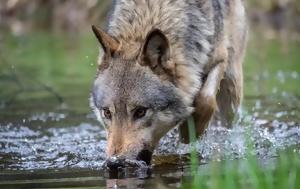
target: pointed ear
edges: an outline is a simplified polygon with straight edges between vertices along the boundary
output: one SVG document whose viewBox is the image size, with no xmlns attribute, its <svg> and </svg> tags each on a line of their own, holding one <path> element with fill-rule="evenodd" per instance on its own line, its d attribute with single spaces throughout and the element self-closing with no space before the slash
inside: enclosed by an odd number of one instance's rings
<svg viewBox="0 0 300 189">
<path fill-rule="evenodd" d="M 142 48 L 141 57 L 141 64 L 145 66 L 145 65 L 150 66 L 151 69 L 154 69 L 159 66 L 166 66 L 166 64 L 169 58 L 170 54 L 170 49 L 169 42 L 166 36 L 160 30 L 156 29 L 153 29 L 147 36 L 145 42 Z"/>
<path fill-rule="evenodd" d="M 93 25 L 92 24 L 92 29 L 96 37 L 100 43 L 102 48 L 106 55 L 107 54 L 112 55 L 119 49 L 120 45 L 119 41 L 115 38 L 111 36 L 106 32 L 100 28 Z"/>
</svg>

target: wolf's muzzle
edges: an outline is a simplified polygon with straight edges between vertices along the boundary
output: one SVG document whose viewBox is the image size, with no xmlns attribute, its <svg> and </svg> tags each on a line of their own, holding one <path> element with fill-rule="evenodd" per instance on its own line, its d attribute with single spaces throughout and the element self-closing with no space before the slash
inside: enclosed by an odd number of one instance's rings
<svg viewBox="0 0 300 189">
<path fill-rule="evenodd" d="M 148 165 L 150 165 L 152 157 L 152 152 L 148 150 L 143 150 L 139 152 L 137 156 L 137 160 L 142 161 L 143 161 Z"/>
<path fill-rule="evenodd" d="M 107 159 L 105 164 L 107 168 L 108 167 L 111 170 L 117 170 L 119 168 L 124 168 L 125 166 L 125 159 L 121 158 L 114 157 Z"/>
</svg>

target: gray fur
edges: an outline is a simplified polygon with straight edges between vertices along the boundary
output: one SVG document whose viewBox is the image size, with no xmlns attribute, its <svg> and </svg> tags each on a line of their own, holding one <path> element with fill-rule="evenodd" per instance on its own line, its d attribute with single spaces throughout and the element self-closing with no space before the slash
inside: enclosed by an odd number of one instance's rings
<svg viewBox="0 0 300 189">
<path fill-rule="evenodd" d="M 199 132 L 201 134 L 210 120 L 216 109 L 216 100 L 218 92 L 218 107 L 222 118 L 229 124 L 232 118 L 224 113 L 227 109 L 234 113 L 240 104 L 242 96 L 242 80 L 243 76 L 241 65 L 247 39 L 247 27 L 243 4 L 240 0 L 115 0 L 108 23 L 106 36 L 102 31 L 97 37 L 103 45 L 108 44 L 113 46 L 110 53 L 102 54 L 103 46 L 98 60 L 99 68 L 92 92 L 91 99 L 91 104 L 100 120 L 107 126 L 108 134 L 108 156 L 119 155 L 134 159 L 138 152 L 146 148 L 152 151 L 159 140 L 168 130 L 182 122 L 195 110 L 198 122 Z M 151 44 L 155 44 L 149 51 L 152 56 L 147 58 L 143 50 L 152 31 L 162 32 L 161 39 L 168 39 L 163 43 L 166 53 L 162 55 L 156 40 Z M 147 114 L 139 120 L 132 120 L 132 113 L 136 107 L 144 107 L 148 109 Z M 109 108 L 113 118 L 109 120 L 105 119 L 101 113 L 104 108 Z M 201 110 L 207 112 L 201 115 Z"/>
<path fill-rule="evenodd" d="M 196 81 L 190 81 L 189 90 L 185 91 L 187 95 L 193 95 L 201 88 L 201 77 L 203 69 L 209 58 L 208 56 L 212 50 L 212 45 L 210 40 L 215 38 L 217 34 L 214 30 L 214 23 L 211 2 L 198 1 L 192 0 L 150 0 L 119 0 L 116 4 L 110 20 L 108 31 L 111 35 L 121 39 L 126 47 L 123 48 L 131 48 L 130 53 L 136 54 L 139 50 L 148 32 L 155 28 L 161 30 L 169 39 L 171 46 L 173 46 L 171 57 L 177 56 L 183 59 L 178 58 L 177 65 L 188 65 L 190 70 L 199 76 Z M 131 47 L 125 45 L 127 44 Z"/>
</svg>

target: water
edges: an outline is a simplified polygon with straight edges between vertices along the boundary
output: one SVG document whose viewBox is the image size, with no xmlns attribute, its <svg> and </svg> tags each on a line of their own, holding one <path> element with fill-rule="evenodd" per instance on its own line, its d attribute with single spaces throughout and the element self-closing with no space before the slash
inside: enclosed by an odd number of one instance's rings
<svg viewBox="0 0 300 189">
<path fill-rule="evenodd" d="M 61 106 L 51 107 L 53 111 L 49 112 L 44 111 L 37 113 L 41 109 L 32 105 L 26 112 L 19 115 L 12 112 L 16 107 L 12 107 L 1 111 L 0 138 L 0 186 L 35 186 L 44 187 L 99 186 L 114 187 L 114 185 L 123 186 L 135 184 L 135 186 L 151 187 L 155 182 L 168 186 L 180 186 L 181 178 L 189 175 L 188 167 L 189 163 L 189 145 L 179 144 L 177 129 L 170 131 L 161 141 L 155 153 L 151 170 L 144 168 L 123 170 L 116 174 L 106 172 L 102 166 L 105 159 L 105 132 L 91 113 L 83 114 L 77 114 Z M 269 159 L 277 156 L 279 150 L 290 148 L 300 154 L 300 134 L 299 113 L 297 109 L 299 102 L 296 98 L 294 102 L 289 99 L 288 104 L 284 104 L 265 107 L 272 98 L 246 98 L 244 103 L 255 104 L 249 113 L 245 113 L 233 128 L 228 129 L 221 126 L 210 126 L 205 134 L 196 144 L 203 166 L 213 160 L 238 159 L 245 157 L 248 152 L 255 154 L 262 159 Z M 8 114 L 8 110 L 12 111 L 9 117 L 4 115 Z M 110 178 L 121 178 L 121 180 L 109 179 Z"/>
<path fill-rule="evenodd" d="M 177 128 L 168 133 L 161 141 L 156 151 L 150 168 L 142 167 L 137 169 L 126 168 L 117 172 L 109 172 L 103 169 L 103 164 L 105 160 L 105 132 L 96 120 L 88 106 L 88 92 L 95 67 L 90 67 L 93 53 L 79 54 L 78 62 L 85 61 L 86 65 L 66 71 L 57 72 L 56 66 L 61 67 L 62 65 L 49 61 L 50 67 L 45 68 L 45 70 L 53 69 L 57 78 L 53 79 L 50 75 L 38 73 L 45 73 L 42 65 L 37 72 L 20 69 L 23 64 L 18 65 L 18 56 L 28 60 L 28 66 L 34 60 L 39 59 L 39 55 L 28 57 L 32 52 L 23 47 L 16 50 L 13 70 L 9 57 L 7 66 L 0 65 L 2 69 L 0 75 L 0 188 L 26 188 L 30 187 L 47 188 L 58 188 L 79 187 L 92 188 L 97 186 L 111 188 L 151 188 L 166 187 L 175 188 L 180 186 L 182 179 L 190 176 L 189 163 L 190 146 L 179 143 Z M 298 46 L 287 62 L 284 68 L 278 63 L 262 65 L 255 62 L 250 50 L 247 60 L 245 71 L 245 97 L 240 117 L 233 128 L 225 128 L 220 125 L 214 125 L 208 128 L 207 132 L 196 143 L 196 148 L 201 161 L 200 168 L 205 175 L 205 168 L 213 161 L 230 160 L 234 161 L 241 160 L 248 154 L 253 154 L 263 161 L 268 162 L 277 157 L 279 150 L 288 149 L 300 155 L 300 93 L 298 85 L 300 71 L 296 65 Z M 281 55 L 275 59 L 269 58 L 273 62 L 285 60 L 286 56 Z M 67 53 L 63 53 L 67 57 L 72 56 Z M 88 71 L 82 68 L 88 65 Z M 33 82 L 37 78 L 42 82 Z M 18 52 L 26 49 L 24 53 Z M 61 62 L 64 58 L 58 58 Z"/>
<path fill-rule="evenodd" d="M 75 115 L 65 110 L 54 112 L 48 112 L 23 114 L 22 118 L 18 118 L 14 121 L 2 122 L 0 126 L 0 168 L 6 170 L 32 170 L 41 169 L 82 168 L 100 169 L 105 159 L 105 149 L 106 143 L 104 130 L 96 121 L 93 114 L 81 115 Z M 232 159 L 244 157 L 250 149 L 249 145 L 253 145 L 251 153 L 255 153 L 262 158 L 268 158 L 276 155 L 276 151 L 292 146 L 296 146 L 300 144 L 300 124 L 290 118 L 287 123 L 283 117 L 294 114 L 288 113 L 286 108 L 284 111 L 273 109 L 269 109 L 269 113 L 265 115 L 258 112 L 262 109 L 260 104 L 253 108 L 253 112 L 242 116 L 243 120 L 237 123 L 234 127 L 230 129 L 219 126 L 214 126 L 209 127 L 206 133 L 196 144 L 199 153 L 204 160 L 209 160 L 217 156 L 221 159 Z M 162 139 L 159 146 L 156 151 L 156 156 L 174 154 L 181 155 L 188 154 L 190 149 L 188 145 L 181 144 L 178 139 L 177 129 L 175 129 Z M 270 120 L 263 117 L 269 117 L 272 113 L 274 119 Z M 256 100 L 256 104 L 261 103 L 262 100 Z"/>
</svg>

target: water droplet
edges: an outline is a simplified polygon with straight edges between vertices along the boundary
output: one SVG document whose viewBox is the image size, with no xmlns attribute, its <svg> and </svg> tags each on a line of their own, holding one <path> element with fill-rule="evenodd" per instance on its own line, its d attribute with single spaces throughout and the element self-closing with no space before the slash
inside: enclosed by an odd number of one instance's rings
<svg viewBox="0 0 300 189">
<path fill-rule="evenodd" d="M 294 70 L 291 74 L 291 77 L 294 79 L 298 79 L 299 78 L 299 74 L 295 71 Z"/>
</svg>

